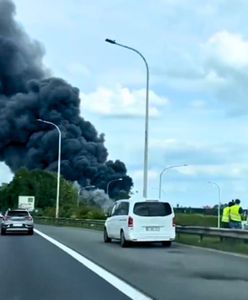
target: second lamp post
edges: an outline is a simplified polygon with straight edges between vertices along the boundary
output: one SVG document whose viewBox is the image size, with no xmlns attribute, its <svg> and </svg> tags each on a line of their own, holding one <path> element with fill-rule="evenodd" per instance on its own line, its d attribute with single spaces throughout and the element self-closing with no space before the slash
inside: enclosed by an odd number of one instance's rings
<svg viewBox="0 0 248 300">
<path fill-rule="evenodd" d="M 112 182 L 118 181 L 122 181 L 124 179 L 122 178 L 117 178 L 119 179 L 114 179 L 108 182 L 107 185 L 106 192 L 109 197 L 109 187 Z"/>
<path fill-rule="evenodd" d="M 161 194 L 162 180 L 162 176 L 165 172 L 166 171 L 170 169 L 179 167 L 188 166 L 187 164 L 183 164 L 179 165 L 174 165 L 166 167 L 161 171 L 159 179 L 159 199 L 161 199 Z"/>
<path fill-rule="evenodd" d="M 216 183 L 212 181 L 208 181 L 208 183 L 213 185 L 217 187 L 218 191 L 218 228 L 220 228 L 220 214 L 221 198 L 221 191 L 220 186 Z"/>
<path fill-rule="evenodd" d="M 56 220 L 59 216 L 59 202 L 60 184 L 60 174 L 61 156 L 61 132 L 58 126 L 55 124 L 49 121 L 44 120 L 40 119 L 37 119 L 37 121 L 42 122 L 47 124 L 52 125 L 57 129 L 59 135 L 58 146 L 58 161 L 57 178 L 57 186 L 56 203 L 56 209 L 55 214 Z"/>
</svg>

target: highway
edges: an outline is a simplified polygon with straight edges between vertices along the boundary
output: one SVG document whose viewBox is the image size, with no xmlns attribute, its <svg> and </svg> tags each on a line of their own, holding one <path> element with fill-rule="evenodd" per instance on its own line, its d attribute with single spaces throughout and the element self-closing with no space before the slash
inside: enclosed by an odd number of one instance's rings
<svg viewBox="0 0 248 300">
<path fill-rule="evenodd" d="M 216 299 L 231 300 L 235 299 L 246 300 L 248 296 L 248 258 L 238 257 L 175 244 L 170 248 L 164 248 L 159 245 L 135 245 L 130 248 L 120 248 L 119 243 L 104 244 L 102 240 L 102 232 L 77 228 L 36 225 L 37 229 L 74 250 L 125 281 L 153 299 L 164 300 L 191 300 L 195 299 L 206 300 Z M 129 298 L 72 258 L 67 254 L 41 237 L 37 233 L 33 236 L 0 236 L 0 251 L 2 259 L 1 269 L 1 299 L 13 300 L 32 299 L 63 299 L 78 300 L 105 299 L 116 300 Z M 25 298 L 19 295 L 26 294 Z"/>
<path fill-rule="evenodd" d="M 116 299 L 125 300 L 130 299 L 104 280 L 89 270 L 67 254 L 35 233 L 33 236 L 10 234 L 12 235 L 0 236 L 0 254 L 1 258 L 0 273 L 0 299 L 7 300 L 79 300 L 83 299 L 88 300 L 92 299 L 94 300 L 105 299 L 103 300 Z"/>
<path fill-rule="evenodd" d="M 169 248 L 165 248 L 158 245 L 139 245 L 128 248 L 121 248 L 118 242 L 108 244 L 104 244 L 102 240 L 102 233 L 91 230 L 85 230 L 78 228 L 65 228 L 40 225 L 35 228 L 37 228 L 77 251 L 80 253 L 136 287 L 140 290 L 156 299 L 163 300 L 191 300 L 195 299 L 206 300 L 231 300 L 236 299 L 243 300 L 247 300 L 248 294 L 248 258 L 243 258 L 217 253 L 176 244 Z"/>
</svg>

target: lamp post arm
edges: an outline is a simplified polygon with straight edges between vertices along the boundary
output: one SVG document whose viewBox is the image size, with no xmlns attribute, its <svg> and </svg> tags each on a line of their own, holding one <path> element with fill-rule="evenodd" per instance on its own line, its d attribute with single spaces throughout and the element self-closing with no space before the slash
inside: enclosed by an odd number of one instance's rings
<svg viewBox="0 0 248 300">
<path fill-rule="evenodd" d="M 148 140 L 149 120 L 149 69 L 148 64 L 143 54 L 136 49 L 122 44 L 110 39 L 105 39 L 105 41 L 109 43 L 114 44 L 132 51 L 136 53 L 141 57 L 145 64 L 146 70 L 146 96 L 145 117 L 145 132 L 144 153 L 144 165 L 143 184 L 143 197 L 146 198 L 147 196 L 148 175 Z"/>
<path fill-rule="evenodd" d="M 114 179 L 110 181 L 107 183 L 106 192 L 109 197 L 109 187 L 112 182 L 120 181 L 124 180 L 121 178 L 117 178 L 119 179 Z"/>
<path fill-rule="evenodd" d="M 162 181 L 162 177 L 165 172 L 166 171 L 170 169 L 179 167 L 188 166 L 187 164 L 182 164 L 184 165 L 171 165 L 173 166 L 166 167 L 161 171 L 159 179 L 159 199 L 161 199 L 161 191 Z"/>
<path fill-rule="evenodd" d="M 136 53 L 141 57 L 145 64 L 146 70 L 146 97 L 145 116 L 145 133 L 144 152 L 144 166 L 143 185 L 143 197 L 146 198 L 147 196 L 148 168 L 148 141 L 149 121 L 149 69 L 148 64 L 143 54 L 134 48 L 115 42 L 115 44 L 122 47 L 130 50 Z"/>
<path fill-rule="evenodd" d="M 145 58 L 141 52 L 140 52 L 136 49 L 122 44 L 117 42 L 113 43 L 124 48 L 128 49 L 137 53 L 143 60 L 145 64 L 147 72 L 147 77 L 149 83 L 149 69 L 148 64 Z"/>
<path fill-rule="evenodd" d="M 159 181 L 159 199 L 161 199 L 161 191 L 162 181 L 162 177 L 165 171 L 169 169 L 169 167 L 167 167 L 163 169 L 160 174 Z"/>
</svg>

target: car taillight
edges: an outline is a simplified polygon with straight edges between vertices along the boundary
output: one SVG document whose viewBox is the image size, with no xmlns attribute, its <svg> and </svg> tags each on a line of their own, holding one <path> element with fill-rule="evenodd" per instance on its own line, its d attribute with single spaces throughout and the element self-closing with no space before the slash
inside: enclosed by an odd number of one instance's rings
<svg viewBox="0 0 248 300">
<path fill-rule="evenodd" d="M 128 227 L 133 227 L 133 218 L 129 216 L 128 219 Z"/>
<path fill-rule="evenodd" d="M 176 225 L 176 218 L 174 216 L 172 222 L 173 227 L 177 226 Z"/>
</svg>

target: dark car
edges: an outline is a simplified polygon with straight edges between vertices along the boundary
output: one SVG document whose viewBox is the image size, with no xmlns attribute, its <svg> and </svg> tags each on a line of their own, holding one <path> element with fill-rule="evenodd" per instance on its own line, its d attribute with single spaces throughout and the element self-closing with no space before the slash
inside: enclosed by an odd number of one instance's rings
<svg viewBox="0 0 248 300">
<path fill-rule="evenodd" d="M 34 226 L 32 217 L 28 211 L 23 209 L 15 209 L 13 210 L 7 210 L 2 220 L 1 227 L 1 234 L 4 235 L 8 232 L 26 232 L 31 235 L 33 234 L 33 230 Z"/>
</svg>

